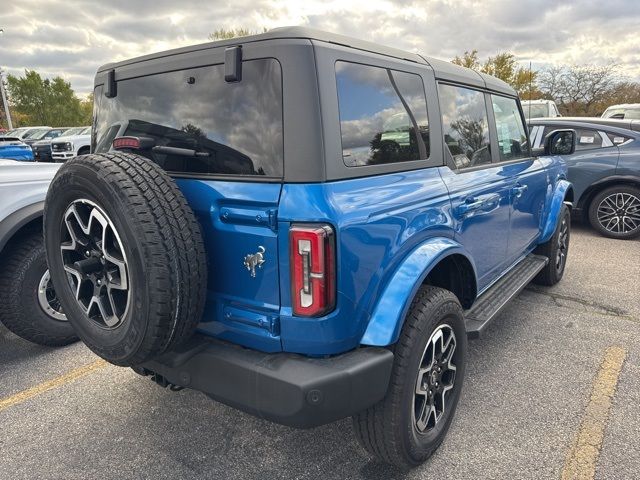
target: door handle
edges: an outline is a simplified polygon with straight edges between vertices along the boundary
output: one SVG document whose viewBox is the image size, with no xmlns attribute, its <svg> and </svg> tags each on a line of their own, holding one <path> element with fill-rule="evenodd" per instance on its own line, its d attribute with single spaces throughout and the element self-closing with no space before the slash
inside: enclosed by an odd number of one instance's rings
<svg viewBox="0 0 640 480">
<path fill-rule="evenodd" d="M 517 183 L 515 187 L 512 188 L 512 194 L 513 194 L 515 198 L 519 198 L 527 191 L 528 187 L 527 185 L 522 185 L 518 183 Z"/>
<path fill-rule="evenodd" d="M 462 203 L 457 205 L 454 210 L 456 217 L 463 218 L 474 212 L 489 207 L 497 207 L 500 200 L 500 195 L 496 194 L 487 195 L 478 197 L 469 197 Z"/>
</svg>

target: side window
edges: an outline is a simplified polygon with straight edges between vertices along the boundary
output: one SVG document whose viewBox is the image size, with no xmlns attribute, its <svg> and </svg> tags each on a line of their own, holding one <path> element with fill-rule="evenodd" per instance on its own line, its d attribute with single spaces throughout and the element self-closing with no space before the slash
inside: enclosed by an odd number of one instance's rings
<svg viewBox="0 0 640 480">
<path fill-rule="evenodd" d="M 554 125 L 545 127 L 544 135 L 545 137 L 552 131 L 560 129 L 574 129 L 577 135 L 576 142 L 576 152 L 581 151 L 595 149 L 603 147 L 603 140 L 598 131 L 590 129 L 578 128 L 567 126 Z"/>
<path fill-rule="evenodd" d="M 495 95 L 491 95 L 493 108 L 496 122 L 499 155 L 501 161 L 506 161 L 530 157 L 529 146 L 525 126 L 515 99 Z"/>
<path fill-rule="evenodd" d="M 576 129 L 577 135 L 576 147 L 576 151 L 586 150 L 600 148 L 603 146 L 603 139 L 597 131 L 589 129 Z"/>
<path fill-rule="evenodd" d="M 484 94 L 478 91 L 456 86 L 439 84 L 439 96 L 442 118 L 442 125 L 445 143 L 452 157 L 456 168 L 463 168 L 491 163 L 490 145 L 487 113 Z"/>
<path fill-rule="evenodd" d="M 418 75 L 389 69 L 341 61 L 335 64 L 342 143 L 343 159 L 346 166 L 350 167 L 410 161 L 429 158 L 429 133 L 426 100 L 422 79 Z"/>
<path fill-rule="evenodd" d="M 620 145 L 630 140 L 632 138 L 621 135 L 608 132 L 607 131 L 607 135 L 611 142 L 615 145 Z"/>
</svg>

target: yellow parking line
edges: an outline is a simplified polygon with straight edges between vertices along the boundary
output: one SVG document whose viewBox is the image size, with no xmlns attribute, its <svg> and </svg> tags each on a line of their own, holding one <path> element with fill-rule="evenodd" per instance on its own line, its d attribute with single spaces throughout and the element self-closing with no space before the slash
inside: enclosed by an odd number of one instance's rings
<svg viewBox="0 0 640 480">
<path fill-rule="evenodd" d="M 602 445 L 604 434 L 612 399 L 616 389 L 621 370 L 627 354 L 626 349 L 616 346 L 611 346 L 606 350 L 602 364 L 593 385 L 590 399 L 585 411 L 580 428 L 571 448 L 568 453 L 561 476 L 562 480 L 589 480 L 594 478 L 596 466 Z"/>
<path fill-rule="evenodd" d="M 108 365 L 104 360 L 99 360 L 73 370 L 63 375 L 30 388 L 22 391 L 11 396 L 0 400 L 0 412 L 6 409 L 21 403 L 29 399 L 56 388 L 74 381 L 91 373 Z"/>
</svg>

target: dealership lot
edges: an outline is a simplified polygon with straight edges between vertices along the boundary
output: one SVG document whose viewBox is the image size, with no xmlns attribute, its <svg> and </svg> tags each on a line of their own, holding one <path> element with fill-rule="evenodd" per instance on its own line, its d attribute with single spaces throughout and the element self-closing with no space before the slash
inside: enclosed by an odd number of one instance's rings
<svg viewBox="0 0 640 480">
<path fill-rule="evenodd" d="M 596 479 L 633 479 L 640 471 L 640 340 L 640 241 L 617 241 L 604 238 L 581 226 L 575 226 L 565 279 L 553 289 L 530 287 L 500 315 L 481 340 L 470 342 L 470 360 L 465 386 L 457 414 L 445 443 L 428 463 L 405 475 L 369 459 L 354 440 L 349 419 L 309 431 L 295 430 L 265 422 L 212 401 L 200 393 L 186 390 L 174 393 L 134 374 L 131 370 L 105 365 L 80 344 L 56 350 L 29 344 L 0 329 L 0 478 L 425 478 L 555 478 L 584 470 L 590 461 L 596 461 Z M 593 443 L 592 448 L 575 450 L 576 437 Z M 597 408 L 601 399 L 608 400 L 614 391 L 608 416 L 605 408 Z M 602 425 L 604 438 L 601 446 L 592 426 Z M 607 376 L 606 367 L 617 362 L 622 370 Z"/>
</svg>

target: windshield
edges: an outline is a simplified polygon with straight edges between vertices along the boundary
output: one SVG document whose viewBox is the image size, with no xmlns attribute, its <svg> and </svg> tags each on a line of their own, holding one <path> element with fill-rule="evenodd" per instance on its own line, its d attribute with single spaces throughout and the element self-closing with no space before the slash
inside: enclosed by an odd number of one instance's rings
<svg viewBox="0 0 640 480">
<path fill-rule="evenodd" d="M 548 116 L 548 108 L 546 104 L 528 104 L 523 105 L 524 118 L 542 118 Z"/>
<path fill-rule="evenodd" d="M 105 98 L 100 85 L 95 91 L 96 120 L 92 151 L 99 153 L 109 150 L 116 136 L 146 137 L 149 147 L 138 152 L 151 159 L 169 172 L 204 174 L 257 175 L 281 178 L 283 171 L 282 75 L 280 65 L 276 59 L 245 60 L 242 64 L 242 80 L 238 82 L 225 82 L 224 64 L 163 73 L 118 81 L 117 97 Z"/>
<path fill-rule="evenodd" d="M 64 136 L 69 136 L 82 134 L 82 131 L 87 127 L 73 127 L 75 128 L 71 128 L 64 132 Z"/>
<path fill-rule="evenodd" d="M 29 134 L 26 138 L 32 139 L 35 140 L 40 140 L 44 138 L 48 138 L 47 136 L 51 130 L 49 129 L 41 129 L 43 130 L 38 130 L 34 132 Z"/>
<path fill-rule="evenodd" d="M 46 134 L 49 130 L 50 129 L 36 129 L 28 131 L 28 133 L 23 136 L 23 139 L 39 139 Z"/>
<path fill-rule="evenodd" d="M 51 139 L 56 138 L 61 135 L 65 133 L 66 129 L 53 129 L 46 132 L 46 134 L 41 138 L 44 139 Z"/>
<path fill-rule="evenodd" d="M 609 108 L 603 113 L 602 118 L 628 119 L 640 119 L 640 108 Z"/>
</svg>

